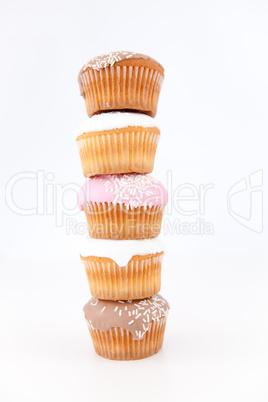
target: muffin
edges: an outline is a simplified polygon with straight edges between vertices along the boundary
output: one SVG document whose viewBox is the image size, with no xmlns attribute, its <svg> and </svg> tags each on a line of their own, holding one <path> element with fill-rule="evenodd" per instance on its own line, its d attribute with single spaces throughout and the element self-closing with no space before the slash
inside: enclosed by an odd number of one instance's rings
<svg viewBox="0 0 268 402">
<path fill-rule="evenodd" d="M 131 240 L 114 240 L 92 239 L 86 239 L 81 252 L 80 257 L 84 265 L 91 293 L 93 297 L 107 300 L 121 300 L 140 299 L 151 296 L 159 292 L 161 287 L 161 268 L 164 251 L 164 246 L 158 237 L 153 239 Z"/>
<path fill-rule="evenodd" d="M 125 175 L 107 175 L 99 176 L 89 179 L 81 189 L 78 195 L 78 207 L 85 212 L 90 236 L 99 239 L 115 239 L 119 240 L 153 238 L 158 236 L 160 232 L 163 213 L 168 198 L 166 189 L 161 182 L 148 175 L 130 174 Z"/>
<path fill-rule="evenodd" d="M 154 121 L 154 119 L 146 115 L 139 113 L 110 112 L 97 115 L 90 118 L 75 131 L 76 139 L 79 151 L 84 176 L 89 177 L 102 174 L 137 173 L 150 173 L 153 169 L 156 150 L 160 135 L 160 132 Z"/>
<path fill-rule="evenodd" d="M 133 52 L 125 51 L 117 51 L 95 57 L 82 67 L 79 73 L 78 80 L 81 94 L 85 100 L 87 112 L 89 117 L 98 113 L 115 110 L 121 110 L 140 111 L 153 117 L 156 115 L 158 100 L 164 76 L 164 68 L 156 61 L 148 56 Z"/>
<path fill-rule="evenodd" d="M 149 298 L 135 301 L 108 301 L 92 298 L 84 307 L 84 311 L 86 320 L 96 353 L 103 357 L 114 360 L 135 360 L 148 357 L 158 352 L 161 347 L 163 342 L 166 320 L 169 310 L 169 304 L 163 297 L 158 294 Z"/>
</svg>

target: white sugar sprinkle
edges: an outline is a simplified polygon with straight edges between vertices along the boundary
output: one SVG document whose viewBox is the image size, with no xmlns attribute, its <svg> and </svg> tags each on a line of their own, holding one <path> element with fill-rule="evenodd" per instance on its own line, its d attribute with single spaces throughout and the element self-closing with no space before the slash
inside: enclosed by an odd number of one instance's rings
<svg viewBox="0 0 268 402">
<path fill-rule="evenodd" d="M 125 58 L 127 59 L 132 57 L 136 54 L 135 52 L 123 51 L 115 51 L 117 52 L 113 52 L 95 57 L 88 62 L 88 63 L 84 65 L 83 70 L 84 72 L 88 67 L 97 70 L 111 66 L 111 67 L 117 62 Z"/>
</svg>

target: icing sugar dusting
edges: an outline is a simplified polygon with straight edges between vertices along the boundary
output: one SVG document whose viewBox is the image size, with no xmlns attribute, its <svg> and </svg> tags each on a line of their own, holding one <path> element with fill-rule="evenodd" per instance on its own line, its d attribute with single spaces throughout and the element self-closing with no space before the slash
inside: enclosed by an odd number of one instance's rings
<svg viewBox="0 0 268 402">
<path fill-rule="evenodd" d="M 126 174 L 124 175 L 105 175 L 92 178 L 87 181 L 81 189 L 78 195 L 78 203 L 81 210 L 83 205 L 89 202 L 121 204 L 126 205 L 127 209 L 131 209 L 141 207 L 154 207 L 152 206 L 166 205 L 168 200 L 167 191 L 161 182 L 148 175 L 136 174 Z"/>
</svg>

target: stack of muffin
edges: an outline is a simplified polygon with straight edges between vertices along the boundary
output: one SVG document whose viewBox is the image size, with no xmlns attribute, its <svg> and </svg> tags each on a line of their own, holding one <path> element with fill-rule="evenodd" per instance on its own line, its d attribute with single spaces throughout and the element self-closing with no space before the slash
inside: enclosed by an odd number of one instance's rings
<svg viewBox="0 0 268 402">
<path fill-rule="evenodd" d="M 169 306 L 166 300 L 158 294 L 161 284 L 161 267 L 164 250 L 163 244 L 158 240 L 164 208 L 167 202 L 167 191 L 161 183 L 147 174 L 153 170 L 154 160 L 160 132 L 153 119 L 156 114 L 158 99 L 164 76 L 164 68 L 150 57 L 125 51 L 119 51 L 93 58 L 81 70 L 78 77 L 81 94 L 84 98 L 89 119 L 75 131 L 84 176 L 89 179 L 80 190 L 78 197 L 79 208 L 85 212 L 87 220 L 90 238 L 86 240 L 81 255 L 87 276 L 92 298 L 84 307 L 85 316 L 96 352 L 106 358 L 120 360 L 131 360 L 145 358 L 159 351 L 162 345 Z"/>
</svg>

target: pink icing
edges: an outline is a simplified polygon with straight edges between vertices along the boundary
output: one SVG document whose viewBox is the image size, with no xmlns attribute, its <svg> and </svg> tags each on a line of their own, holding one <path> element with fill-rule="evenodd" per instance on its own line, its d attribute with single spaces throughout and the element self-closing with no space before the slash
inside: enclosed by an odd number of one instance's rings
<svg viewBox="0 0 268 402">
<path fill-rule="evenodd" d="M 104 175 L 95 177 L 88 180 L 79 191 L 78 198 L 78 205 L 81 210 L 83 205 L 89 202 L 102 203 L 106 202 L 115 204 L 117 203 L 124 204 L 130 209 L 143 206 L 154 207 L 152 206 L 166 205 L 168 200 L 167 191 L 162 183 L 148 175 L 136 174 L 126 174 L 124 175 Z"/>
</svg>

